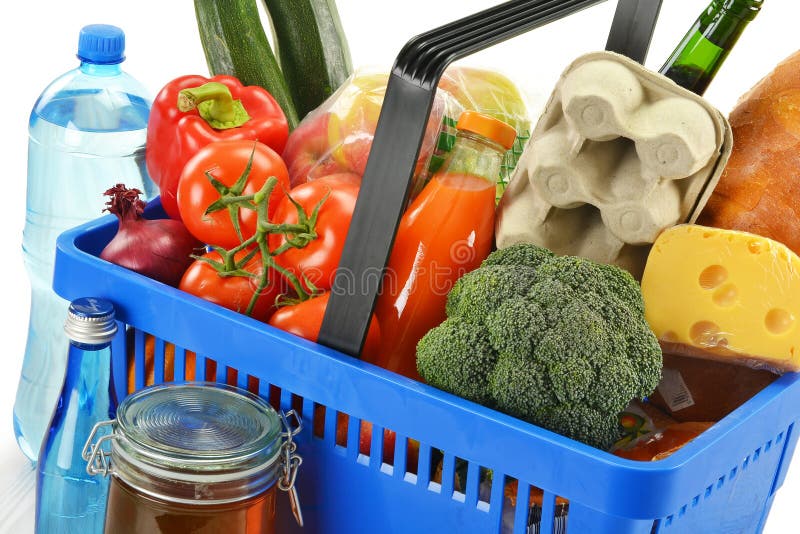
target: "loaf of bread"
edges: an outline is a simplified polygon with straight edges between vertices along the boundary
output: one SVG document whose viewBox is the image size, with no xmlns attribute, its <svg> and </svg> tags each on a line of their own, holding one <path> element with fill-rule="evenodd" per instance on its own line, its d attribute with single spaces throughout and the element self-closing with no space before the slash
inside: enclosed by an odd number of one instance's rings
<svg viewBox="0 0 800 534">
<path fill-rule="evenodd" d="M 778 65 L 775 70 L 742 97 L 730 116 L 734 139 L 734 148 L 726 169 L 699 219 L 698 224 L 755 233 L 783 243 L 795 252 L 800 252 L 800 51 Z"/>
</svg>

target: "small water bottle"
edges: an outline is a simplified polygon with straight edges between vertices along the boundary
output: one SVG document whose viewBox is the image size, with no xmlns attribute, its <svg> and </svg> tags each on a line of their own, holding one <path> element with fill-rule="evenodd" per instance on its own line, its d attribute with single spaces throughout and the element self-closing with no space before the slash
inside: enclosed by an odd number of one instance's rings
<svg viewBox="0 0 800 534">
<path fill-rule="evenodd" d="M 125 41 L 122 29 L 106 25 L 90 25 L 81 29 L 78 46 L 80 66 L 53 81 L 40 96 L 30 116 L 27 189 L 27 210 L 23 238 L 23 253 L 31 284 L 31 308 L 26 350 L 14 407 L 15 432 L 20 448 L 33 462 L 37 458 L 43 435 L 53 410 L 64 375 L 65 355 L 61 326 L 55 318 L 64 317 L 68 303 L 56 295 L 51 289 L 56 238 L 63 231 L 100 216 L 104 207 L 104 191 L 118 182 L 140 189 L 149 200 L 156 189 L 146 173 L 144 151 L 151 99 L 140 83 L 121 70 Z"/>
<path fill-rule="evenodd" d="M 70 304 L 64 329 L 70 341 L 67 360 L 67 370 L 57 405 L 43 443 L 37 467 L 36 534 L 90 534 L 103 532 L 108 491 L 108 478 L 94 477 L 87 473 L 83 450 L 84 443 L 97 423 L 115 419 L 117 403 L 111 380 L 111 342 L 117 330 L 113 305 L 106 300 L 93 298 L 80 298 Z"/>
</svg>

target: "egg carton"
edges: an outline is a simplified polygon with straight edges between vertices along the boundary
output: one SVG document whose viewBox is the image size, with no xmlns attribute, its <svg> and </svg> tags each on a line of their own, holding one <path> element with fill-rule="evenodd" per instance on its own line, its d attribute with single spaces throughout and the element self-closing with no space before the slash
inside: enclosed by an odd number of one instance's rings
<svg viewBox="0 0 800 534">
<path fill-rule="evenodd" d="M 595 52 L 575 60 L 562 75 L 532 135 L 499 206 L 496 236 L 498 249 L 519 242 L 533 242 L 561 254 L 576 255 L 625 268 L 639 278 L 650 247 L 662 230 L 680 223 L 694 223 L 714 189 L 730 155 L 733 143 L 731 128 L 724 116 L 704 99 L 622 55 L 609 52 Z"/>
</svg>

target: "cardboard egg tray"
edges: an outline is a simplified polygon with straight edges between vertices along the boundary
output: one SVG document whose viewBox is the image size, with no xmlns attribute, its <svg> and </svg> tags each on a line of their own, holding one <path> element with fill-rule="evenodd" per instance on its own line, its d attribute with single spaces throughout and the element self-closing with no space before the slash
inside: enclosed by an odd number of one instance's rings
<svg viewBox="0 0 800 534">
<path fill-rule="evenodd" d="M 537 243 L 559 254 L 577 255 L 623 267 L 638 278 L 642 273 L 649 248 L 661 231 L 678 223 L 694 223 L 717 183 L 732 150 L 733 141 L 730 127 L 724 116 L 702 98 L 620 54 L 597 52 L 580 57 L 564 71 L 529 141 L 499 207 L 496 237 L 498 249 L 521 241 Z"/>
</svg>

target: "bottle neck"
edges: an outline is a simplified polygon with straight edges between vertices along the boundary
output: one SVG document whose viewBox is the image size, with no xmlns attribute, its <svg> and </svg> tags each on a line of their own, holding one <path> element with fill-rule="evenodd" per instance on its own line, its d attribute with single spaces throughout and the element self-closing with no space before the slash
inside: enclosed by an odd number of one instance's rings
<svg viewBox="0 0 800 534">
<path fill-rule="evenodd" d="M 494 185 L 500 172 L 503 158 L 506 151 L 501 145 L 485 137 L 466 131 L 459 131 L 453 148 L 444 164 L 437 174 L 463 174 L 482 178 Z"/>
<path fill-rule="evenodd" d="M 760 10 L 763 0 L 714 0 L 700 16 L 664 65 L 660 72 L 682 86 L 700 95 L 703 94 L 743 32 L 749 22 L 753 20 Z"/>
<path fill-rule="evenodd" d="M 102 345 L 87 345 L 70 341 L 66 370 L 59 403 L 64 407 L 73 403 L 79 398 L 80 407 L 76 406 L 80 411 L 81 417 L 87 417 L 94 421 L 105 420 L 115 412 L 116 401 L 111 378 L 111 350 L 110 343 Z M 51 426 L 59 426 L 65 423 L 63 410 L 55 415 Z"/>
<path fill-rule="evenodd" d="M 76 350 L 81 351 L 85 353 L 90 352 L 97 352 L 101 351 L 106 348 L 110 347 L 111 343 L 110 341 L 105 343 L 99 344 L 87 344 L 79 342 L 74 340 L 70 340 L 70 350 Z"/>
<path fill-rule="evenodd" d="M 713 44 L 728 51 L 733 47 L 745 28 L 755 17 L 761 9 L 762 0 L 714 0 L 701 15 L 697 22 L 697 31 Z"/>
<path fill-rule="evenodd" d="M 113 64 L 100 64 L 85 61 L 81 62 L 79 69 L 82 73 L 93 76 L 103 76 L 103 77 L 120 75 L 122 71 L 121 67 L 121 63 Z"/>
</svg>

